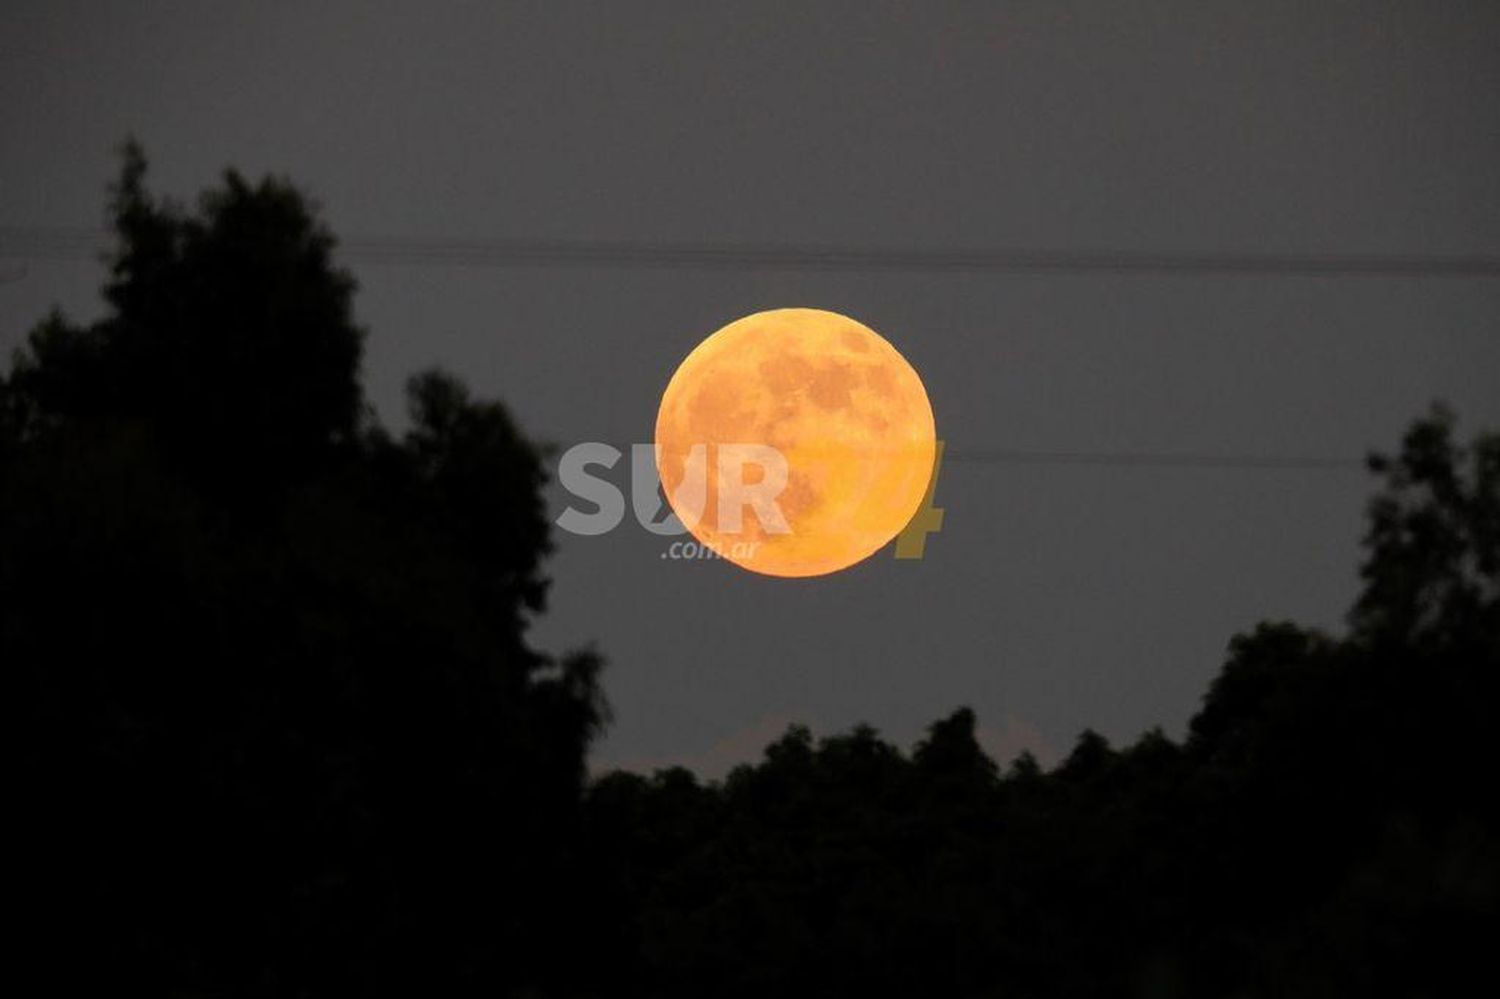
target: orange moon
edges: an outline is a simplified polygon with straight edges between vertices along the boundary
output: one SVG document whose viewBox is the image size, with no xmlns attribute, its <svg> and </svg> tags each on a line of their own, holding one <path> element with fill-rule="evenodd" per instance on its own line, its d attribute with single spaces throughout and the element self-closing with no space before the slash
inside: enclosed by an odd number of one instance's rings
<svg viewBox="0 0 1500 999">
<path fill-rule="evenodd" d="M 921 505 L 931 477 L 936 451 L 935 420 L 926 392 L 917 372 L 888 341 L 863 324 L 837 313 L 809 308 L 785 308 L 753 314 L 732 322 L 705 339 L 682 361 L 663 394 L 656 423 L 656 463 L 665 494 L 679 518 L 705 547 L 747 570 L 779 577 L 817 576 L 842 570 L 872 555 L 903 530 Z M 727 444 L 774 448 L 785 460 L 785 480 L 774 500 L 783 522 L 762 516 L 760 506 L 733 504 L 740 511 L 719 510 L 721 463 Z M 765 482 L 772 470 L 752 466 L 732 472 L 748 486 Z"/>
</svg>

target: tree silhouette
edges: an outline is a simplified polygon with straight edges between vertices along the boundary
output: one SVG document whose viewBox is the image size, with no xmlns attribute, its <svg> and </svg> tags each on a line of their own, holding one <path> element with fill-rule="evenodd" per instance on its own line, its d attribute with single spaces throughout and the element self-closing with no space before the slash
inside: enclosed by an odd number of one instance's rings
<svg viewBox="0 0 1500 999">
<path fill-rule="evenodd" d="M 1494 611 L 1500 592 L 1500 435 L 1481 436 L 1467 450 L 1452 442 L 1453 413 L 1437 405 L 1427 418 L 1412 426 L 1397 457 L 1371 456 L 1370 468 L 1386 477 L 1386 490 L 1372 501 L 1365 543 L 1370 554 L 1361 571 L 1366 588 L 1349 616 L 1356 635 L 1366 643 L 1397 643 L 1417 646 L 1458 642 L 1495 643 L 1500 637 Z"/>
<path fill-rule="evenodd" d="M 411 380 L 412 429 L 396 440 L 365 413 L 358 374 L 362 333 L 350 318 L 354 281 L 332 264 L 333 240 L 292 185 L 271 178 L 252 185 L 231 171 L 191 214 L 147 194 L 144 156 L 131 144 L 110 204 L 116 238 L 103 319 L 81 327 L 54 313 L 37 327 L 0 384 L 0 658 L 21 716 L 17 817 L 32 955 L 50 992 L 107 982 L 108 991 L 184 995 L 492 995 L 564 981 L 568 915 L 578 907 L 579 802 L 586 745 L 604 719 L 593 652 L 552 659 L 527 645 L 526 622 L 545 607 L 542 458 L 499 404 L 473 400 L 452 377 L 428 372 Z"/>
<path fill-rule="evenodd" d="M 1466 449 L 1452 444 L 1452 416 L 1439 407 L 1413 426 L 1398 457 L 1371 459 L 1386 484 L 1371 504 L 1362 589 L 1343 639 L 1285 622 L 1267 622 L 1231 640 L 1228 658 L 1180 745 L 1156 730 L 1120 750 L 1088 731 L 1052 773 L 1023 755 L 1002 776 L 974 741 L 975 715 L 964 708 L 934 724 L 909 757 L 867 728 L 819 740 L 797 727 L 721 784 L 701 785 L 684 772 L 602 778 L 588 793 L 592 841 L 617 879 L 601 878 L 610 918 L 596 930 L 628 972 L 623 983 L 598 982 L 598 995 L 691 996 L 710 981 L 717 996 L 1133 996 L 1461 995 L 1483 973 L 1488 929 L 1495 921 L 1500 854 L 1494 796 L 1486 793 L 1487 725 L 1499 674 L 1496 536 L 1500 435 L 1483 436 Z"/>
<path fill-rule="evenodd" d="M 1181 742 L 1156 731 L 1118 748 L 1090 730 L 1050 773 L 1024 754 L 1002 770 L 981 749 L 968 708 L 934 722 L 909 754 L 864 725 L 823 739 L 797 726 L 719 783 L 681 770 L 584 778 L 585 749 L 606 718 L 593 650 L 553 658 L 530 647 L 526 625 L 546 604 L 542 455 L 503 409 L 436 371 L 409 381 L 410 429 L 397 438 L 376 424 L 361 401 L 352 279 L 333 265 L 334 242 L 290 183 L 229 175 L 189 213 L 146 192 L 144 156 L 129 146 L 110 203 L 116 237 L 103 319 L 85 326 L 47 316 L 0 380 L 0 659 L 19 721 L 12 809 L 23 961 L 12 991 L 200 996 L 913 997 L 1431 996 L 1464 994 L 1483 979 L 1500 890 L 1500 817 L 1488 788 L 1489 724 L 1500 674 L 1500 434 L 1456 445 L 1451 414 L 1439 407 L 1413 425 L 1397 455 L 1370 459 L 1385 482 L 1370 506 L 1360 593 L 1343 636 L 1267 621 L 1238 636 Z"/>
</svg>

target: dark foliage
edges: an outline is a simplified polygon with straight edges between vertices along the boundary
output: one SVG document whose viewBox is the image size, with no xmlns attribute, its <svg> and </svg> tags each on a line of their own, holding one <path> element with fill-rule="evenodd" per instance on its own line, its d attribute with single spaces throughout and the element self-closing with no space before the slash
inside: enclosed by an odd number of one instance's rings
<svg viewBox="0 0 1500 999">
<path fill-rule="evenodd" d="M 91 981 L 115 995 L 491 995 L 554 976 L 568 949 L 584 751 L 601 715 L 592 653 L 553 662 L 526 645 L 525 621 L 545 604 L 540 562 L 548 548 L 540 456 L 498 404 L 474 402 L 454 379 L 432 372 L 411 380 L 412 429 L 397 441 L 363 414 L 358 376 L 361 334 L 349 319 L 353 280 L 330 264 L 332 241 L 291 186 L 271 179 L 252 186 L 231 171 L 193 216 L 153 200 L 143 188 L 144 159 L 130 147 L 111 208 L 119 246 L 111 262 L 107 317 L 83 328 L 54 315 L 39 326 L 0 386 L 0 657 L 18 719 L 17 793 L 11 804 L 29 953 L 49 994 L 74 994 Z"/>
<path fill-rule="evenodd" d="M 103 319 L 82 328 L 55 314 L 39 325 L 0 383 L 0 657 L 18 722 L 11 816 L 21 932 L 11 984 L 26 994 L 212 996 L 978 997 L 1456 995 L 1482 979 L 1500 872 L 1495 795 L 1483 790 L 1500 653 L 1500 435 L 1459 448 L 1443 409 L 1416 423 L 1397 456 L 1371 459 L 1386 485 L 1371 505 L 1363 588 L 1344 638 L 1274 622 L 1237 637 L 1183 742 L 1154 732 L 1121 749 L 1090 731 L 1050 773 L 1024 754 L 1002 772 L 981 750 L 968 709 L 936 722 L 909 755 L 866 728 L 819 740 L 797 727 L 719 784 L 681 770 L 584 780 L 584 751 L 604 718 L 592 652 L 552 660 L 527 645 L 526 624 L 546 603 L 541 459 L 504 411 L 437 372 L 410 381 L 412 429 L 397 439 L 372 423 L 361 402 L 351 279 L 332 265 L 333 241 L 290 184 L 228 176 L 191 214 L 149 196 L 140 151 L 129 147 L 110 210 L 117 237 Z"/>
<path fill-rule="evenodd" d="M 1088 731 L 1057 769 L 1044 774 L 1025 756 L 1000 775 L 975 742 L 973 714 L 964 710 L 934 724 L 909 758 L 865 728 L 816 743 L 798 728 L 720 784 L 701 785 L 684 771 L 604 777 L 588 793 L 592 858 L 605 891 L 596 932 L 622 975 L 598 994 L 642 996 L 721 996 L 1195 997 L 1465 994 L 1487 975 L 1486 943 L 1495 921 L 1500 855 L 1494 794 L 1483 790 L 1500 661 L 1500 573 L 1496 573 L 1500 436 L 1487 436 L 1466 451 L 1452 442 L 1450 416 L 1440 409 L 1414 426 L 1399 456 L 1371 460 L 1387 484 L 1372 504 L 1364 587 L 1343 640 L 1289 624 L 1265 624 L 1238 638 L 1181 745 L 1155 732 L 1120 750 Z"/>
</svg>

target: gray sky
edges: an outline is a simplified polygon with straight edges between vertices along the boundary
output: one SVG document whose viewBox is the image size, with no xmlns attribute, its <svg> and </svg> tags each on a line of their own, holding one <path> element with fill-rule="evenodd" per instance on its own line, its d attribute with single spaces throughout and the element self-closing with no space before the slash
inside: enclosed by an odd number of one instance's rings
<svg viewBox="0 0 1500 999">
<path fill-rule="evenodd" d="M 483 240 L 540 238 L 1167 253 L 1500 254 L 1500 6 L 1492 2 L 994 3 L 107 4 L 9 1 L 0 21 L 0 226 L 99 226 L 114 145 L 131 130 L 145 143 L 158 189 L 188 199 L 228 166 L 287 174 L 316 197 L 339 235 Z M 971 704 L 1002 759 L 1025 746 L 1054 759 L 1086 725 L 1122 741 L 1157 723 L 1178 734 L 1218 667 L 1229 635 L 1267 617 L 1337 627 L 1354 591 L 1367 476 L 1356 470 L 973 462 L 947 463 L 937 487 L 947 522 L 921 562 L 895 562 L 888 550 L 843 575 L 802 582 L 755 577 L 726 564 L 663 561 L 664 542 L 629 523 L 605 538 L 558 537 L 552 610 L 535 631 L 552 650 L 593 640 L 607 656 L 616 724 L 596 754 L 598 765 L 687 763 L 712 774 L 754 754 L 792 720 L 826 733 L 865 719 L 904 744 L 953 706 Z M 400 424 L 401 381 L 416 368 L 439 363 L 509 404 L 530 434 L 553 442 L 649 440 L 659 396 L 680 358 L 707 333 L 750 311 L 797 304 L 843 311 L 882 332 L 921 371 L 949 449 L 1351 457 L 1394 445 L 1406 423 L 1439 396 L 1457 407 L 1465 430 L 1500 426 L 1500 280 L 1492 278 L 1161 274 L 982 274 L 448 266 L 357 264 L 369 393 L 388 422 Z M 33 261 L 22 279 L 0 285 L 0 349 L 10 349 L 54 301 L 78 319 L 97 314 L 100 268 L 85 261 Z"/>
</svg>

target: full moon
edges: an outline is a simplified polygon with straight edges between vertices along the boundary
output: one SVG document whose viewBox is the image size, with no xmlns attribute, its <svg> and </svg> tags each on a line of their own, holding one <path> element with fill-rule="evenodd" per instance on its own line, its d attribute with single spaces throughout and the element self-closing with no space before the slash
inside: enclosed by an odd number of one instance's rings
<svg viewBox="0 0 1500 999">
<path fill-rule="evenodd" d="M 921 378 L 901 354 L 875 331 L 844 315 L 811 308 L 786 308 L 752 314 L 731 323 L 706 338 L 681 363 L 664 392 L 656 423 L 656 460 L 665 495 L 680 519 L 704 547 L 750 571 L 781 577 L 817 576 L 842 570 L 870 556 L 902 531 L 922 504 L 932 473 L 936 449 L 934 416 Z M 735 476 L 730 487 L 776 487 L 773 512 L 751 502 L 720 510 L 721 474 Z M 784 483 L 775 459 L 729 469 L 723 459 L 732 453 L 784 458 Z"/>
</svg>

